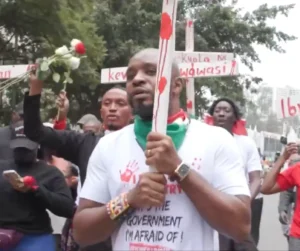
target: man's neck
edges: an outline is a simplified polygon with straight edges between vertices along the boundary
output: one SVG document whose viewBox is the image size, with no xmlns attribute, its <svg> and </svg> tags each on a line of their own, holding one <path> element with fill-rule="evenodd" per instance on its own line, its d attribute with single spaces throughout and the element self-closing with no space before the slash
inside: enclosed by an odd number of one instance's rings
<svg viewBox="0 0 300 251">
<path fill-rule="evenodd" d="M 104 135 L 106 135 L 112 132 L 115 132 L 110 130 L 105 130 L 104 133 Z"/>
<path fill-rule="evenodd" d="M 232 128 L 229 129 L 225 128 L 223 129 L 227 130 L 232 136 L 234 135 L 232 131 Z"/>
<path fill-rule="evenodd" d="M 229 129 L 229 128 L 222 126 L 218 126 L 221 127 L 227 131 L 232 135 L 233 135 L 232 130 L 232 128 Z"/>
<path fill-rule="evenodd" d="M 180 107 L 179 107 L 175 109 L 169 109 L 169 112 L 168 117 L 171 117 L 175 115 L 181 111 Z"/>
<path fill-rule="evenodd" d="M 178 102 L 171 102 L 169 108 L 168 117 L 174 116 L 176 114 L 181 111 L 180 103 Z"/>
</svg>

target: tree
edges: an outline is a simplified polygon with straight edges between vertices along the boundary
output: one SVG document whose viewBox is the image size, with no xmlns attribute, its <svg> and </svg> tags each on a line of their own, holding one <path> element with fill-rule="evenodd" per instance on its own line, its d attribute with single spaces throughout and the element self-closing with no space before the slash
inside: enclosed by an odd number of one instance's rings
<svg viewBox="0 0 300 251">
<path fill-rule="evenodd" d="M 77 83 L 67 88 L 68 92 L 79 109 L 70 114 L 73 121 L 84 112 L 89 111 L 98 115 L 98 98 L 110 85 L 92 85 L 95 79 L 93 73 L 103 67 L 115 67 L 127 65 L 129 58 L 139 49 L 149 47 L 158 47 L 158 38 L 162 0 L 129 0 L 125 1 L 115 0 L 106 0 L 96 1 L 91 5 L 92 1 L 42 0 L 22 0 L 23 6 L 32 17 L 42 4 L 47 4 L 45 11 L 39 18 L 44 21 L 35 30 L 35 26 L 28 23 L 27 19 L 18 17 L 18 27 L 27 22 L 25 31 L 30 30 L 28 36 L 31 40 L 36 42 L 35 48 L 50 48 L 44 44 L 60 45 L 63 39 L 64 43 L 74 36 L 80 36 L 89 48 L 89 64 L 82 68 L 80 76 L 76 79 Z M 296 38 L 266 24 L 268 19 L 273 19 L 280 15 L 287 15 L 294 5 L 273 7 L 263 4 L 257 10 L 243 14 L 236 6 L 236 1 L 226 5 L 226 0 L 211 1 L 203 0 L 186 0 L 179 2 L 176 36 L 176 50 L 184 50 L 185 18 L 188 12 L 196 19 L 195 26 L 195 51 L 211 51 L 232 52 L 239 56 L 244 64 L 251 69 L 254 62 L 259 62 L 259 57 L 255 51 L 254 44 L 265 45 L 268 49 L 280 52 L 285 52 L 279 45 L 279 41 L 288 42 Z M 244 89 L 248 89 L 253 85 L 261 82 L 261 78 L 241 77 L 232 77 L 201 79 L 196 80 L 196 103 L 199 113 L 206 109 L 209 101 L 203 94 L 209 91 L 215 97 L 224 96 L 231 97 L 242 104 L 246 102 L 243 94 Z M 51 21 L 46 22 L 45 17 L 50 17 Z M 24 6 L 29 1 L 31 8 Z M 186 98 L 182 97 L 183 106 Z M 106 42 L 104 47 L 101 38 Z M 96 25 L 96 35 L 93 32 Z M 40 37 L 44 38 L 40 40 L 34 39 Z M 23 8 L 18 7 L 19 13 Z M 107 53 L 103 59 L 105 49 Z M 0 21 L 2 9 L 0 8 Z M 82 22 L 83 18 L 88 24 Z M 56 15 L 55 10 L 59 10 Z M 3 3 L 7 1 L 0 0 Z"/>
<path fill-rule="evenodd" d="M 261 5 L 257 10 L 243 14 L 236 6 L 236 1 L 229 5 L 224 1 L 188 0 L 184 1 L 180 1 L 177 20 L 176 41 L 176 50 L 185 50 L 185 18 L 187 13 L 193 8 L 192 16 L 196 19 L 195 26 L 195 51 L 201 51 L 232 52 L 239 56 L 244 64 L 253 70 L 253 62 L 260 62 L 259 57 L 254 48 L 254 44 L 258 44 L 265 45 L 268 49 L 283 53 L 285 51 L 279 46 L 279 41 L 287 42 L 296 39 L 295 37 L 278 30 L 274 27 L 268 25 L 266 20 L 276 18 L 278 14 L 287 16 L 293 5 L 289 5 L 276 7 L 270 7 L 266 4 Z M 101 34 L 106 42 L 108 52 L 104 62 L 105 67 L 115 67 L 127 65 L 128 60 L 132 54 L 141 48 L 158 46 L 158 40 L 161 6 L 161 0 L 155 0 L 151 1 L 143 0 L 138 1 L 134 0 L 123 2 L 116 0 L 105 0 L 97 5 L 96 14 L 96 22 L 98 29 L 98 34 Z M 245 104 L 243 93 L 244 88 L 249 89 L 251 85 L 260 83 L 262 79 L 255 77 L 245 77 L 232 77 L 201 79 L 196 79 L 196 103 L 200 112 L 207 108 L 208 101 L 203 94 L 209 90 L 213 96 L 226 96 Z M 183 104 L 186 99 L 183 97 Z"/>
<path fill-rule="evenodd" d="M 248 99 L 246 106 L 246 117 L 247 125 L 252 128 L 257 127 L 258 131 L 266 131 L 276 133 L 280 133 L 281 127 L 280 122 L 277 118 L 273 110 L 273 88 L 267 85 L 262 85 L 257 91 L 257 95 L 252 95 L 251 99 Z"/>
<path fill-rule="evenodd" d="M 102 37 L 96 34 L 96 28 L 93 17 L 94 5 L 94 0 L 88 0 L 83 1 L 77 0 L 38 0 L 40 1 L 30 0 L 14 1 L 0 0 L 0 60 L 5 64 L 17 64 L 34 62 L 36 58 L 45 55 L 52 55 L 57 47 L 64 45 L 68 45 L 71 39 L 75 38 L 83 40 L 87 49 L 87 59 L 83 60 L 79 71 L 73 74 L 73 79 L 77 83 L 72 86 L 70 85 L 68 89 L 72 98 L 81 91 L 81 85 L 85 88 L 99 83 L 99 70 L 102 66 L 103 60 L 106 51 Z M 22 99 L 22 94 L 20 90 L 26 86 L 25 82 L 23 85 L 12 88 L 5 94 L 10 97 L 8 106 L 13 106 Z M 56 94 L 63 85 L 55 85 L 52 83 L 48 83 L 48 87 L 54 90 Z"/>
</svg>

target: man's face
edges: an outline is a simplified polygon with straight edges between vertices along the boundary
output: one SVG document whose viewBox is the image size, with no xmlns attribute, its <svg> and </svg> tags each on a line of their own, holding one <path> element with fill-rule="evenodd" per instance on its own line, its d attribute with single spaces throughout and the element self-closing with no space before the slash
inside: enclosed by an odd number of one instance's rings
<svg viewBox="0 0 300 251">
<path fill-rule="evenodd" d="M 111 89 L 103 96 L 101 108 L 101 119 L 102 117 L 104 127 L 108 129 L 109 130 L 118 130 L 124 127 L 129 124 L 132 118 L 131 108 L 128 103 L 127 94 L 124 90 L 118 89 Z"/>
<path fill-rule="evenodd" d="M 232 108 L 230 104 L 228 102 L 224 101 L 220 101 L 216 106 L 214 110 L 213 116 L 214 120 L 214 125 L 225 128 L 225 129 L 230 130 L 231 130 L 234 124 L 236 119 Z"/>
<path fill-rule="evenodd" d="M 67 185 L 71 188 L 76 186 L 77 184 L 77 177 L 73 176 L 71 172 L 71 170 L 70 163 L 67 161 L 61 158 L 58 158 L 54 156 L 52 156 L 52 159 L 51 164 L 59 169 L 63 174 L 65 178 Z"/>
<path fill-rule="evenodd" d="M 101 128 L 101 124 L 100 123 L 97 125 L 93 123 L 94 124 L 86 123 L 88 124 L 84 124 L 82 128 L 83 130 L 83 132 L 90 132 L 97 133 L 99 132 Z"/>
<path fill-rule="evenodd" d="M 130 60 L 126 74 L 127 76 L 127 82 L 126 86 L 128 95 L 129 102 L 133 109 L 133 113 L 138 115 L 145 119 L 150 120 L 152 119 L 154 99 L 154 93 L 156 80 L 157 64 L 157 55 L 151 53 L 147 53 L 141 57 L 135 57 Z"/>
<path fill-rule="evenodd" d="M 140 116 L 143 120 L 152 120 L 154 100 L 156 82 L 157 66 L 158 61 L 159 57 L 159 51 L 156 49 L 145 49 L 134 56 L 129 62 L 128 68 L 126 73 L 127 79 L 126 85 L 128 96 L 129 102 L 133 109 L 133 113 Z M 174 62 L 172 66 L 171 86 L 170 91 L 170 108 L 173 102 L 179 101 L 179 96 L 182 90 L 183 84 L 183 80 L 179 78 L 179 70 L 177 64 Z"/>
</svg>

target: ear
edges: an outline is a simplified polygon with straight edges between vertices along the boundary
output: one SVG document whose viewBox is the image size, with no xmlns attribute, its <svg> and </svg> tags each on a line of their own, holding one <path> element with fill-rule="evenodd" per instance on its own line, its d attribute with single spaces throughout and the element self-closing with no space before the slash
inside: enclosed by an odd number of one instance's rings
<svg viewBox="0 0 300 251">
<path fill-rule="evenodd" d="M 171 92 L 173 96 L 178 97 L 179 97 L 186 83 L 186 79 L 182 79 L 184 78 L 177 77 L 173 82 L 172 88 Z"/>
<path fill-rule="evenodd" d="M 74 176 L 71 177 L 71 182 L 72 186 L 74 186 L 78 184 L 78 177 Z"/>
<path fill-rule="evenodd" d="M 101 105 L 100 112 L 100 117 L 103 122 L 103 110 Z"/>
</svg>

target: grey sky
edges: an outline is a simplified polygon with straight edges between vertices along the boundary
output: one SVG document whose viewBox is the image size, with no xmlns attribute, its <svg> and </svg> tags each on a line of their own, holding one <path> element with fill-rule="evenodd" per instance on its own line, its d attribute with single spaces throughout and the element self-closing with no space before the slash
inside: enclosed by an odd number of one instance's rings
<svg viewBox="0 0 300 251">
<path fill-rule="evenodd" d="M 265 83 L 275 87 L 279 87 L 287 85 L 300 88 L 299 68 L 300 48 L 300 40 L 297 40 L 286 44 L 282 44 L 284 49 L 286 50 L 286 54 L 280 54 L 275 52 L 271 52 L 267 49 L 261 46 L 256 46 L 258 52 L 262 62 L 259 64 L 255 64 L 254 73 L 252 74 L 263 78 Z M 284 17 L 279 17 L 275 20 L 269 22 L 279 29 L 289 34 L 295 35 L 300 38 L 300 3 L 298 3 L 290 14 L 288 18 Z M 295 0 L 239 0 L 239 6 L 248 10 L 254 9 L 263 3 L 267 3 L 271 5 L 279 5 L 295 3 Z M 240 67 L 240 74 L 250 73 L 242 64 Z"/>
</svg>

